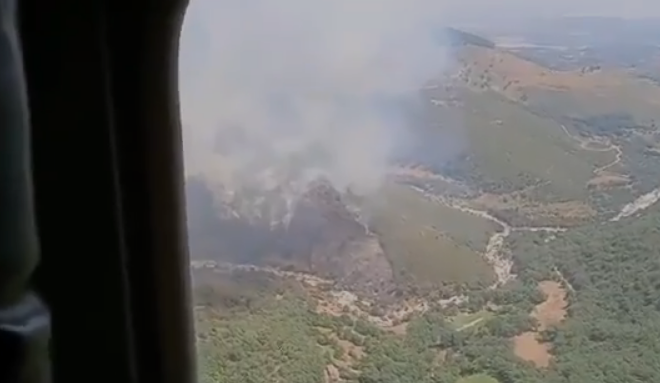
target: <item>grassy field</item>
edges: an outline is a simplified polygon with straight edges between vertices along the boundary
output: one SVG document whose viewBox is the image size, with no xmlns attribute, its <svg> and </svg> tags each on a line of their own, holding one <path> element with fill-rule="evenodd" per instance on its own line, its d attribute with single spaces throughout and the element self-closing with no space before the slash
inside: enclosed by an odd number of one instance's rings
<svg viewBox="0 0 660 383">
<path fill-rule="evenodd" d="M 546 183 L 548 201 L 583 200 L 587 193 L 586 184 L 592 177 L 595 169 L 614 160 L 614 153 L 606 152 L 595 152 L 583 150 L 564 133 L 560 125 L 552 120 L 542 118 L 508 100 L 494 92 L 472 92 L 466 91 L 461 93 L 465 103 L 462 126 L 454 129 L 462 129 L 467 137 L 467 151 L 477 173 L 483 177 L 482 184 L 494 192 L 510 192 L 534 185 Z M 442 111 L 438 111 L 438 118 L 442 117 Z"/>
<path fill-rule="evenodd" d="M 405 186 L 392 183 L 386 185 L 376 197 L 368 200 L 366 209 L 369 213 L 371 228 L 378 235 L 398 278 L 409 279 L 425 283 L 457 282 L 475 283 L 479 282 L 490 283 L 494 278 L 491 267 L 484 260 L 479 252 L 484 250 L 489 237 L 497 228 L 491 222 L 476 216 L 458 211 L 427 199 L 417 192 Z"/>
<path fill-rule="evenodd" d="M 411 277 L 415 280 L 429 283 L 452 282 L 481 282 L 488 283 L 493 280 L 492 268 L 485 262 L 479 252 L 484 250 L 489 237 L 497 228 L 491 222 L 476 216 L 458 211 L 426 199 L 414 190 L 402 185 L 388 184 L 376 197 L 369 200 L 365 209 L 369 212 L 372 230 L 377 233 L 398 277 L 403 278 Z"/>
<path fill-rule="evenodd" d="M 419 226 L 425 226 L 443 233 L 460 244 L 464 244 L 476 251 L 483 251 L 491 235 L 500 228 L 492 222 L 472 214 L 466 213 L 437 202 L 429 200 L 420 193 L 404 185 L 392 183 L 385 185 L 374 206 L 377 216 L 385 216 L 393 214 L 397 214 L 405 220 L 410 221 Z"/>
</svg>

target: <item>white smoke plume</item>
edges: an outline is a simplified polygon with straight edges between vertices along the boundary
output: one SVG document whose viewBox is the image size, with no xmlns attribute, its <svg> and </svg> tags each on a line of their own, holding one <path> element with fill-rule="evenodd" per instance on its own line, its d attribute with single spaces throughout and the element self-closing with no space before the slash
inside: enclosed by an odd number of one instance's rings
<svg viewBox="0 0 660 383">
<path fill-rule="evenodd" d="M 319 176 L 324 176 L 339 190 L 368 193 L 378 186 L 386 174 L 391 157 L 405 150 L 410 141 L 409 131 L 398 102 L 415 96 L 423 84 L 441 73 L 447 60 L 446 52 L 437 41 L 437 34 L 444 24 L 442 0 L 191 0 L 184 24 L 180 57 L 180 89 L 186 168 L 187 175 L 201 174 L 208 180 L 230 190 L 249 189 L 267 191 L 302 187 Z"/>
</svg>

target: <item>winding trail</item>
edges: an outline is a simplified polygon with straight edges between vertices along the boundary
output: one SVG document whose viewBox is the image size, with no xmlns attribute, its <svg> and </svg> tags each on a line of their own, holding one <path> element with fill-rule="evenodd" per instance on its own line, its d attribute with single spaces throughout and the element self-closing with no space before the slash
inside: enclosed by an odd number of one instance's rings
<svg viewBox="0 0 660 383">
<path fill-rule="evenodd" d="M 583 139 L 570 134 L 565 125 L 562 124 L 561 127 L 567 136 L 579 143 L 581 149 L 589 151 L 601 152 L 615 150 L 617 155 L 612 162 L 594 170 L 594 174 L 598 175 L 621 162 L 623 153 L 621 147 L 612 143 L 610 139 Z M 643 195 L 631 202 L 623 206 L 617 215 L 610 219 L 611 222 L 615 222 L 627 217 L 631 216 L 640 211 L 644 210 L 660 201 L 660 186 L 650 192 Z M 592 143 L 603 144 L 603 140 L 609 146 L 605 148 L 594 148 L 587 146 Z"/>
<path fill-rule="evenodd" d="M 267 273 L 282 278 L 289 278 L 311 287 L 329 287 L 325 292 L 323 301 L 330 304 L 321 305 L 326 308 L 323 312 L 339 316 L 345 313 L 343 309 L 348 308 L 350 312 L 386 330 L 393 330 L 400 325 L 404 318 L 412 313 L 423 313 L 429 309 L 429 304 L 425 300 L 419 299 L 405 302 L 398 305 L 389 307 L 386 313 L 381 316 L 375 316 L 363 310 L 360 303 L 370 305 L 370 302 L 361 299 L 351 291 L 334 289 L 335 281 L 302 272 L 285 271 L 272 267 L 247 264 L 236 264 L 225 262 L 219 262 L 211 260 L 194 260 L 190 262 L 192 270 L 208 269 L 217 272 L 232 272 L 239 271 Z M 462 302 L 460 297 L 453 297 L 445 301 L 457 304 Z M 332 306 L 336 309 L 328 309 Z"/>
<path fill-rule="evenodd" d="M 623 153 L 619 145 L 612 145 L 610 150 L 615 150 L 616 152 L 616 156 L 614 160 L 610 163 L 595 169 L 594 170 L 594 175 L 598 175 L 611 168 L 617 165 L 621 162 Z M 600 150 L 593 149 L 592 151 L 598 151 Z M 590 149 L 586 149 L 584 150 L 588 150 Z"/>
<path fill-rule="evenodd" d="M 292 278 L 298 281 L 303 282 L 311 286 L 330 285 L 334 284 L 334 281 L 309 274 L 298 272 L 286 271 L 271 267 L 265 266 L 258 266 L 250 264 L 237 264 L 226 262 L 219 262 L 211 260 L 192 260 L 190 263 L 192 269 L 213 269 L 220 272 L 246 271 L 247 272 L 262 272 L 281 277 Z"/>
<path fill-rule="evenodd" d="M 567 231 L 565 227 L 551 226 L 540 227 L 530 226 L 515 227 L 485 211 L 472 208 L 460 201 L 431 193 L 417 186 L 408 186 L 413 190 L 430 200 L 456 210 L 483 218 L 492 222 L 501 228 L 490 237 L 482 256 L 492 266 L 497 280 L 488 288 L 495 289 L 514 279 L 516 275 L 512 272 L 513 262 L 508 256 L 505 246 L 506 238 L 514 232 L 542 232 L 555 233 Z M 309 274 L 298 272 L 285 271 L 274 268 L 251 265 L 241 265 L 208 261 L 191 261 L 192 268 L 214 268 L 229 271 L 256 271 L 265 272 L 282 277 L 292 278 L 311 286 L 328 285 L 334 285 L 333 281 L 325 279 Z M 623 206 L 620 212 L 610 221 L 616 221 L 634 214 L 639 211 L 647 208 L 660 200 L 660 188 L 642 196 L 633 202 Z M 465 300 L 465 296 L 457 296 L 447 300 L 446 304 L 459 303 Z M 557 269 L 555 271 L 569 289 L 574 290 Z"/>
<path fill-rule="evenodd" d="M 486 248 L 483 254 L 485 260 L 493 267 L 496 277 L 496 282 L 489 288 L 494 289 L 502 285 L 515 278 L 515 274 L 512 273 L 513 261 L 507 255 L 505 249 L 505 240 L 513 231 L 544 232 L 550 232 L 554 233 L 566 231 L 566 228 L 553 226 L 543 227 L 524 226 L 520 227 L 513 227 L 506 222 L 492 215 L 488 212 L 484 210 L 479 210 L 471 208 L 455 200 L 432 194 L 416 186 L 409 186 L 414 190 L 421 194 L 428 199 L 454 209 L 486 219 L 498 225 L 501 229 L 490 237 L 487 243 Z"/>
<path fill-rule="evenodd" d="M 565 277 L 561 271 L 555 266 L 553 269 L 554 272 L 560 280 L 571 292 L 571 293 L 575 293 L 576 291 L 573 286 Z"/>
<path fill-rule="evenodd" d="M 482 256 L 492 266 L 497 279 L 488 289 L 496 289 L 517 277 L 513 272 L 513 262 L 506 250 L 505 241 L 513 232 L 542 232 L 555 233 L 567 231 L 565 227 L 551 226 L 541 227 L 527 226 L 515 227 L 489 213 L 488 211 L 471 208 L 465 202 L 458 199 L 433 194 L 417 186 L 407 185 L 412 189 L 430 200 L 456 210 L 477 216 L 494 223 L 501 228 L 490 237 Z M 410 313 L 415 312 L 421 313 L 429 308 L 428 302 L 420 301 L 415 303 L 409 302 L 399 307 L 393 307 L 383 316 L 376 317 L 365 312 L 357 304 L 359 298 L 351 291 L 330 289 L 327 299 L 342 307 L 348 307 L 353 311 L 373 323 L 385 329 L 395 328 L 400 320 Z M 208 260 L 206 261 L 192 261 L 190 266 L 194 269 L 215 269 L 229 271 L 255 271 L 264 272 L 281 277 L 291 278 L 310 286 L 334 286 L 336 282 L 310 274 L 300 272 L 284 271 L 276 268 L 242 264 L 222 263 Z M 623 206 L 618 214 L 609 221 L 616 221 L 634 214 L 651 206 L 660 200 L 660 187 Z M 611 163 L 603 167 L 596 169 L 595 173 L 600 172 L 619 163 L 622 155 L 620 147 L 611 144 L 609 148 L 600 149 L 588 148 L 588 143 L 580 146 L 585 150 L 602 151 L 616 150 L 617 158 Z M 459 305 L 468 300 L 466 295 L 457 295 L 437 302 L 442 306 L 451 305 Z M 570 291 L 575 292 L 574 288 L 555 266 L 553 270 L 561 281 Z M 480 318 L 461 327 L 458 331 L 464 330 L 481 322 L 484 318 Z M 368 224 L 359 219 L 363 223 L 365 230 L 369 232 Z M 448 178 L 438 175 L 438 177 L 450 182 Z M 565 133 L 572 137 L 566 129 L 562 124 Z"/>
<path fill-rule="evenodd" d="M 567 228 L 557 227 L 514 227 L 483 210 L 477 210 L 469 207 L 457 201 L 439 195 L 435 195 L 416 186 L 409 186 L 414 190 L 422 194 L 427 198 L 451 208 L 481 217 L 495 223 L 502 229 L 491 236 L 484 252 L 484 258 L 493 266 L 497 281 L 491 288 L 496 288 L 516 277 L 512 272 L 513 262 L 505 255 L 505 240 L 513 231 L 544 232 L 562 232 Z M 578 143 L 582 150 L 594 152 L 615 152 L 615 157 L 611 162 L 592 170 L 596 177 L 622 162 L 623 152 L 620 146 L 615 144 L 608 138 L 599 138 L 585 139 L 571 134 L 565 125 L 561 124 L 561 128 L 570 139 Z M 660 186 L 652 191 L 639 197 L 634 201 L 623 206 L 618 214 L 609 220 L 618 221 L 623 218 L 631 216 L 639 211 L 643 210 L 660 201 Z M 450 183 L 451 180 L 439 175 L 434 175 Z M 600 148 L 589 146 L 595 144 L 607 146 Z M 430 174 L 424 174 L 427 178 Z"/>
<path fill-rule="evenodd" d="M 461 326 L 454 331 L 458 331 L 457 332 L 463 331 L 472 327 L 484 321 L 486 319 L 483 317 L 481 317 Z"/>
<path fill-rule="evenodd" d="M 409 186 L 409 187 L 431 200 L 457 210 L 484 218 L 498 225 L 501 229 L 490 237 L 483 255 L 485 260 L 492 265 L 496 276 L 496 282 L 489 288 L 494 289 L 517 277 L 512 273 L 513 262 L 506 253 L 505 240 L 513 231 L 524 232 L 546 232 L 550 233 L 565 232 L 566 228 L 557 226 L 537 227 L 527 226 L 513 227 L 506 222 L 494 216 L 487 211 L 474 209 L 469 207 L 455 199 L 433 194 L 417 186 Z M 567 136 L 579 143 L 581 149 L 589 151 L 599 152 L 616 151 L 616 158 L 611 162 L 594 170 L 594 174 L 598 175 L 615 166 L 621 162 L 623 153 L 620 146 L 612 143 L 609 139 L 600 140 L 596 139 L 586 140 L 573 136 L 567 129 L 565 125 L 560 125 Z M 660 187 L 648 193 L 641 196 L 634 201 L 623 206 L 618 214 L 609 221 L 616 221 L 634 214 L 651 206 L 660 200 Z M 555 267 L 555 272 L 571 291 L 575 290 Z M 592 144 L 608 145 L 604 148 L 595 148 L 588 146 Z"/>
<path fill-rule="evenodd" d="M 612 143 L 610 139 L 585 139 L 572 135 L 562 123 L 561 127 L 565 134 L 570 138 L 578 143 L 579 143 L 580 148 L 586 151 L 597 152 L 602 152 L 615 151 L 616 153 L 615 159 L 612 162 L 593 170 L 594 174 L 597 175 L 619 164 L 622 159 L 623 152 L 620 146 Z M 608 147 L 600 148 L 589 147 L 590 144 L 606 145 Z"/>
</svg>

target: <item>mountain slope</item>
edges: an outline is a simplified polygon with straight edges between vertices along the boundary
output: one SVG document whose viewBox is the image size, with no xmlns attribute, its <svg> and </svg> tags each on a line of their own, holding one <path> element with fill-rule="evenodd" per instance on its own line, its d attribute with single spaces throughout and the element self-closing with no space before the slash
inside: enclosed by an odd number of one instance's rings
<svg viewBox="0 0 660 383">
<path fill-rule="evenodd" d="M 606 218 L 622 205 L 654 187 L 654 163 L 660 168 L 660 157 L 652 155 L 654 146 L 660 148 L 660 137 L 653 136 L 653 125 L 634 125 L 638 117 L 590 115 L 597 109 L 581 109 L 582 116 L 575 116 L 568 108 L 560 109 L 540 93 L 559 92 L 558 99 L 578 97 L 601 108 L 601 94 L 625 99 L 622 89 L 646 89 L 652 95 L 659 87 L 644 84 L 623 72 L 588 71 L 560 72 L 544 68 L 496 47 L 487 40 L 455 30 L 450 33 L 456 64 L 438 86 L 424 89 L 425 107 L 422 122 L 409 128 L 421 144 L 405 158 L 420 169 L 396 167 L 408 175 L 386 182 L 382 188 L 358 202 L 352 196 L 340 193 L 325 182 L 315 182 L 293 204 L 285 192 L 286 184 L 263 195 L 248 190 L 230 194 L 222 185 L 209 189 L 204 178 L 190 178 L 187 185 L 190 231 L 193 257 L 295 269 L 327 277 L 371 294 L 381 294 L 400 284 L 490 284 L 494 275 L 483 254 L 490 239 L 502 228 L 497 223 L 451 205 L 466 206 L 519 227 L 568 227 Z M 410 189 L 409 185 L 431 187 L 435 193 L 453 199 L 453 203 L 431 201 Z"/>
<path fill-rule="evenodd" d="M 657 196 L 635 199 L 645 192 L 660 188 L 659 131 L 649 119 L 657 87 L 639 83 L 624 72 L 590 68 L 576 72 L 556 72 L 531 63 L 474 36 L 453 32 L 457 65 L 440 86 L 425 88 L 426 114 L 422 126 L 410 126 L 424 144 L 396 165 L 380 189 L 366 196 L 339 192 L 326 182 L 316 181 L 291 205 L 280 188 L 262 199 L 245 193 L 234 199 L 221 186 L 209 191 L 205 179 L 190 179 L 187 186 L 192 254 L 198 258 L 276 267 L 272 268 L 228 268 L 221 278 L 219 268 L 196 269 L 199 340 L 204 376 L 209 382 L 276 381 L 373 383 L 378 382 L 460 383 L 465 381 L 538 383 L 658 381 L 660 369 L 654 358 L 659 352 L 660 209 Z M 332 279 L 331 283 L 303 274 L 312 273 Z M 372 299 L 375 295 L 387 295 L 389 303 Z M 628 106 L 628 90 L 637 104 Z M 276 269 L 293 269 L 304 273 L 285 272 Z"/>
<path fill-rule="evenodd" d="M 543 67 L 498 47 L 467 43 L 454 48 L 455 64 L 446 76 L 424 90 L 424 96 L 429 100 L 428 111 L 430 122 L 446 136 L 461 136 L 464 145 L 457 159 L 441 165 L 427 160 L 423 164 L 463 181 L 473 188 L 488 195 L 488 203 L 481 197 L 477 205 L 505 215 L 510 218 L 534 224 L 559 224 L 563 221 L 579 224 L 594 219 L 597 212 L 605 214 L 659 185 L 649 179 L 660 179 L 660 162 L 654 154 L 660 143 L 660 132 L 655 121 L 659 116 L 660 86 L 621 70 L 602 70 L 596 67 L 586 67 L 578 71 L 558 71 Z"/>
<path fill-rule="evenodd" d="M 228 262 L 282 267 L 311 273 L 330 278 L 364 292 L 375 294 L 386 292 L 392 280 L 392 270 L 376 238 L 369 233 L 342 201 L 342 197 L 329 184 L 322 182 L 311 185 L 309 190 L 293 208 L 288 221 L 273 222 L 269 217 L 249 217 L 244 212 L 231 209 L 227 202 L 214 196 L 202 180 L 193 178 L 187 181 L 188 214 L 189 230 L 191 234 L 191 251 L 193 258 L 217 260 Z"/>
</svg>

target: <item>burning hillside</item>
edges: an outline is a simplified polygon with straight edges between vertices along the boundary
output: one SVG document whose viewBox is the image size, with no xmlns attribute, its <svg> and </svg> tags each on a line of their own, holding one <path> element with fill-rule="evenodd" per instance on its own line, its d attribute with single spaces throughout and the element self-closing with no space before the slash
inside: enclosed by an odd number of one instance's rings
<svg viewBox="0 0 660 383">
<path fill-rule="evenodd" d="M 192 258 L 271 266 L 309 272 L 335 280 L 339 283 L 365 293 L 378 293 L 387 289 L 392 282 L 393 276 L 391 268 L 376 237 L 372 235 L 354 212 L 350 210 L 341 194 L 327 182 L 319 181 L 310 183 L 306 191 L 296 201 L 286 202 L 280 193 L 264 196 L 252 195 L 251 200 L 243 193 L 240 199 L 231 198 L 237 194 L 228 192 L 223 194 L 213 193 L 202 178 L 192 178 L 187 181 L 188 217 Z"/>
</svg>

